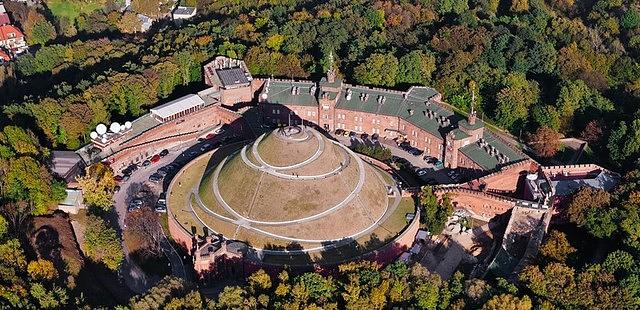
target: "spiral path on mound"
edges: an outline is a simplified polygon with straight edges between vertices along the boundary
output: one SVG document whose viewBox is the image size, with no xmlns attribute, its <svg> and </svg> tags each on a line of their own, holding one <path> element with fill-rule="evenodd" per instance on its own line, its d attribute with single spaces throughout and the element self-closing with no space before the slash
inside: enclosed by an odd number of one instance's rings
<svg viewBox="0 0 640 310">
<path fill-rule="evenodd" d="M 211 227 L 202 216 L 206 217 L 205 213 L 216 219 L 233 225 L 237 235 L 241 228 L 266 237 L 284 241 L 311 244 L 322 244 L 321 246 L 307 247 L 301 250 L 284 252 L 309 252 L 336 247 L 371 233 L 387 220 L 400 203 L 401 195 L 395 186 L 387 183 L 377 170 L 371 168 L 367 174 L 365 162 L 350 149 L 339 143 L 326 138 L 313 129 L 305 129 L 294 138 L 276 137 L 290 143 L 311 143 L 314 139 L 318 144 L 315 150 L 308 148 L 308 154 L 314 152 L 311 156 L 299 162 L 284 166 L 277 166 L 269 164 L 263 159 L 257 146 L 262 142 L 266 134 L 261 135 L 251 146 L 247 145 L 230 155 L 223 158 L 217 166 L 213 166 L 204 173 L 211 172 L 211 185 L 204 188 L 197 185 L 191 190 L 191 196 L 196 199 L 188 199 L 188 209 L 202 226 L 213 232 L 218 231 L 215 227 Z M 357 168 L 357 183 L 342 200 L 329 206 L 319 205 L 322 209 L 315 213 L 296 218 L 284 220 L 260 220 L 250 217 L 255 206 L 257 193 L 264 176 L 269 175 L 287 182 L 310 182 L 338 177 L 355 164 L 348 175 L 355 179 L 354 173 Z M 239 162 L 237 158 L 241 159 L 241 163 L 253 171 L 260 172 L 255 191 L 252 195 L 250 188 L 237 190 L 246 190 L 246 197 L 253 196 L 244 216 L 223 197 L 220 187 L 220 174 L 224 167 L 234 158 L 235 168 Z M 357 225 L 343 227 L 344 235 L 335 236 L 342 231 L 325 232 L 324 236 L 329 238 L 316 238 L 308 232 L 315 227 L 333 223 L 326 220 L 328 216 L 337 212 L 343 212 L 338 217 L 347 215 L 358 216 Z M 334 154 L 333 165 L 341 158 L 338 165 L 325 173 L 300 175 L 290 170 L 304 167 L 316 162 L 330 147 Z M 361 198 L 364 193 L 363 188 L 367 178 L 375 178 L 367 190 L 379 193 L 369 197 L 377 197 L 383 195 L 379 191 L 386 190 L 384 201 Z M 214 198 L 207 198 L 212 204 L 214 199 L 218 206 L 212 210 L 202 199 L 201 190 L 211 190 Z M 324 160 L 306 170 L 324 166 Z M 261 250 L 274 254 L 282 253 L 282 250 Z M 344 180 L 326 184 L 335 184 L 346 183 L 344 177 L 340 177 Z M 367 202 L 379 201 L 373 206 L 367 206 Z M 235 239 L 235 235 L 223 236 L 228 239 Z M 264 202 L 260 201 L 259 207 L 264 208 Z M 199 215 L 197 210 L 205 211 Z M 291 232 L 288 227 L 295 227 Z M 342 211 L 347 207 L 348 211 Z"/>
</svg>

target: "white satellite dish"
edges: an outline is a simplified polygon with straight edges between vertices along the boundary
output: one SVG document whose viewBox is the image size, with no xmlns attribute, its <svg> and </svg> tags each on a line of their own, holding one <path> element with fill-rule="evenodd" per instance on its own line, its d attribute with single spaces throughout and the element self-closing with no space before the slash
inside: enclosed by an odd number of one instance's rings
<svg viewBox="0 0 640 310">
<path fill-rule="evenodd" d="M 124 124 L 120 124 L 120 132 L 122 132 L 126 130 L 127 129 L 125 125 Z"/>
<path fill-rule="evenodd" d="M 120 124 L 116 122 L 113 122 L 110 126 L 110 131 L 114 133 L 118 133 L 120 130 Z"/>
<path fill-rule="evenodd" d="M 101 123 L 99 124 L 98 124 L 96 128 L 96 132 L 100 135 L 104 135 L 107 131 L 107 126 Z"/>
<path fill-rule="evenodd" d="M 98 137 L 98 133 L 94 131 L 93 130 L 90 134 L 90 138 L 92 139 L 96 139 Z"/>
<path fill-rule="evenodd" d="M 126 129 L 130 129 L 132 127 L 132 123 L 130 121 L 126 121 L 125 124 Z"/>
<path fill-rule="evenodd" d="M 268 94 L 267 93 L 263 93 L 261 96 L 263 100 L 266 100 L 268 98 Z"/>
<path fill-rule="evenodd" d="M 101 139 L 102 143 L 106 143 L 107 142 L 107 138 L 105 137 L 104 137 Z"/>
</svg>

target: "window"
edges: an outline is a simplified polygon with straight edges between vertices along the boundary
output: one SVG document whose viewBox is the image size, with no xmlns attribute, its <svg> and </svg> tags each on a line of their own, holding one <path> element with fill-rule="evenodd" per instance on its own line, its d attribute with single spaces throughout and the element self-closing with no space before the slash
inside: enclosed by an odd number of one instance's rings
<svg viewBox="0 0 640 310">
<path fill-rule="evenodd" d="M 307 111 L 307 116 L 311 116 L 311 111 Z"/>
<path fill-rule="evenodd" d="M 402 128 L 402 130 L 405 130 L 405 125 L 403 123 Z"/>
<path fill-rule="evenodd" d="M 316 116 L 316 112 L 312 112 L 312 116 Z"/>
<path fill-rule="evenodd" d="M 329 106 L 327 105 L 323 105 L 322 109 L 323 107 L 323 110 L 329 110 Z"/>
</svg>

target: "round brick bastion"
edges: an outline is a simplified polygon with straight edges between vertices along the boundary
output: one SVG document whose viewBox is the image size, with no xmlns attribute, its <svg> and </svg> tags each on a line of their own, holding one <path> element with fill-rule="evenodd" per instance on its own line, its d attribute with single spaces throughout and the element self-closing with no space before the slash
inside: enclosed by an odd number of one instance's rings
<svg viewBox="0 0 640 310">
<path fill-rule="evenodd" d="M 190 250 L 194 241 L 213 235 L 216 239 L 239 241 L 248 244 L 244 259 L 258 265 L 282 265 L 299 266 L 322 264 L 331 265 L 355 259 L 369 259 L 389 262 L 411 245 L 418 226 L 417 216 L 409 223 L 406 214 L 416 212 L 412 198 L 402 196 L 394 179 L 378 165 L 373 165 L 339 143 L 308 127 L 284 127 L 262 135 L 253 141 L 226 145 L 195 158 L 179 171 L 169 186 L 167 198 L 170 231 L 175 241 Z"/>
</svg>

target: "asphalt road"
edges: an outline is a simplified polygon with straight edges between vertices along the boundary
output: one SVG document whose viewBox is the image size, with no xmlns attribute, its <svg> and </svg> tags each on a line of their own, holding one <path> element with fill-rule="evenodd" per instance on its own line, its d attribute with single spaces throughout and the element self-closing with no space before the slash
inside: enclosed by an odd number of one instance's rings
<svg viewBox="0 0 640 310">
<path fill-rule="evenodd" d="M 169 154 L 147 167 L 141 167 L 136 171 L 132 173 L 128 181 L 120 183 L 121 189 L 113 195 L 115 209 L 118 216 L 118 223 L 122 233 L 126 228 L 125 219 L 128 211 L 127 207 L 130 201 L 138 194 L 145 184 L 150 189 L 151 193 L 145 201 L 144 207 L 154 207 L 160 193 L 165 191 L 170 179 L 177 170 L 168 174 L 162 182 L 154 183 L 149 181 L 149 176 L 156 172 L 158 169 L 171 163 L 175 163 L 181 166 L 185 164 L 191 159 L 203 152 L 201 149 L 204 144 L 212 145 L 216 140 L 222 138 L 227 133 L 224 133 L 211 140 L 201 141 L 193 140 L 168 148 Z M 120 269 L 120 273 L 124 280 L 126 285 L 136 293 L 141 293 L 149 289 L 160 278 L 147 275 L 129 256 L 129 252 L 123 241 L 123 247 L 125 254 L 125 261 Z M 167 239 L 166 236 L 161 242 L 161 246 L 164 253 L 169 260 L 173 276 L 184 278 L 188 275 L 180 255 Z M 121 174 L 121 170 L 119 169 L 113 172 L 117 175 Z"/>
</svg>

